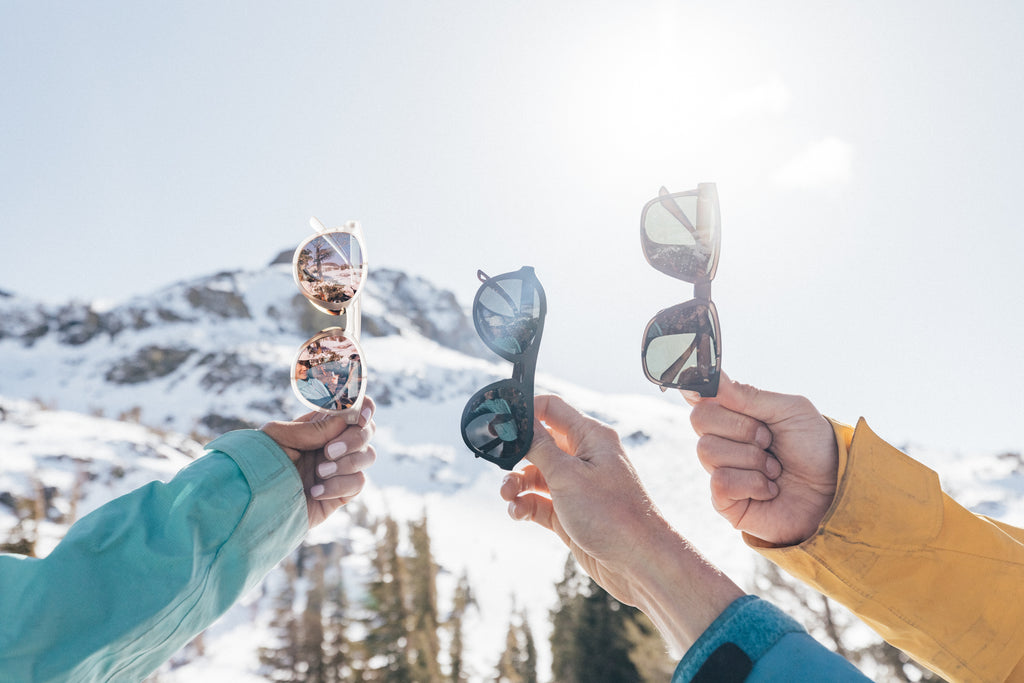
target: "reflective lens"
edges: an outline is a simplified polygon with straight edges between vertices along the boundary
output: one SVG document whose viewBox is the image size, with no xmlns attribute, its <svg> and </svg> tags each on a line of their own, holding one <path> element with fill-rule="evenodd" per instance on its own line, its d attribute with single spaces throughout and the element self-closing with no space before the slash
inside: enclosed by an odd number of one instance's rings
<svg viewBox="0 0 1024 683">
<path fill-rule="evenodd" d="M 296 393 L 303 402 L 315 410 L 338 411 L 347 409 L 361 401 L 365 387 L 364 367 L 361 350 L 356 342 L 346 336 L 341 328 L 331 328 L 316 335 L 302 347 L 293 365 L 292 383 Z"/>
<path fill-rule="evenodd" d="M 481 456 L 499 464 L 504 460 L 509 460 L 513 466 L 529 448 L 533 437 L 533 423 L 532 400 L 529 404 L 520 384 L 512 380 L 501 380 L 480 391 L 468 402 L 463 415 L 463 434 L 468 446 Z"/>
<path fill-rule="evenodd" d="M 366 279 L 367 269 L 363 250 L 359 239 L 348 231 L 330 231 L 312 237 L 300 245 L 294 254 L 293 265 L 295 280 L 304 296 L 320 309 L 332 314 L 339 314 L 350 300 L 356 296 Z"/>
<path fill-rule="evenodd" d="M 713 279 L 717 264 L 720 241 L 720 220 L 717 193 L 713 184 L 703 184 L 698 190 L 672 194 L 665 192 L 644 207 L 641 221 L 642 225 L 641 240 L 644 253 L 649 263 L 659 271 L 691 283 Z"/>
<path fill-rule="evenodd" d="M 478 291 L 473 308 L 474 324 L 482 340 L 496 353 L 507 360 L 513 361 L 523 353 L 535 340 L 544 305 L 541 291 L 535 278 L 521 278 L 507 274 L 486 280 Z"/>
<path fill-rule="evenodd" d="M 697 391 L 703 396 L 716 396 L 720 373 L 720 334 L 717 315 L 713 302 L 688 301 L 658 313 L 648 324 L 644 334 L 642 353 L 643 366 L 647 378 L 665 388 L 676 388 Z"/>
</svg>

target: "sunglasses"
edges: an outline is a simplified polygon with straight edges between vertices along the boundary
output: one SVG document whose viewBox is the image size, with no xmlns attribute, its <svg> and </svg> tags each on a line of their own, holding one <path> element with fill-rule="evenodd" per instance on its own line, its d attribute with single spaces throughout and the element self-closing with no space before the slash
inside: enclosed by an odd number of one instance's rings
<svg viewBox="0 0 1024 683">
<path fill-rule="evenodd" d="M 546 310 L 545 293 L 531 266 L 490 278 L 480 270 L 477 274 L 482 283 L 475 296 L 472 308 L 473 321 L 480 338 L 495 353 L 513 364 L 512 378 L 492 383 L 476 392 L 465 406 L 461 421 L 462 439 L 476 456 L 494 463 L 503 469 L 510 470 L 520 461 L 530 448 L 533 438 L 534 411 L 533 404 L 535 370 Z"/>
<path fill-rule="evenodd" d="M 359 224 L 353 221 L 340 228 L 326 229 L 315 217 L 309 223 L 318 232 L 298 245 L 293 258 L 293 275 L 302 295 L 323 313 L 341 317 L 341 326 L 324 329 L 305 342 L 299 350 L 292 365 L 291 382 L 294 392 L 301 402 L 313 411 L 332 415 L 346 413 L 350 423 L 356 423 L 365 393 L 366 368 L 358 341 L 361 321 L 358 298 L 366 281 L 368 267 Z"/>
<path fill-rule="evenodd" d="M 719 385 L 721 361 L 721 337 L 716 307 L 711 300 L 711 284 L 718 264 L 721 225 L 717 192 L 714 183 L 701 183 L 696 190 L 671 194 L 663 186 L 658 196 L 643 207 L 641 219 L 641 242 L 645 257 L 650 265 L 661 272 L 694 285 L 694 299 L 658 312 L 645 327 L 642 344 L 642 362 L 645 376 L 664 391 L 669 388 L 695 391 L 705 398 L 715 396 Z"/>
</svg>

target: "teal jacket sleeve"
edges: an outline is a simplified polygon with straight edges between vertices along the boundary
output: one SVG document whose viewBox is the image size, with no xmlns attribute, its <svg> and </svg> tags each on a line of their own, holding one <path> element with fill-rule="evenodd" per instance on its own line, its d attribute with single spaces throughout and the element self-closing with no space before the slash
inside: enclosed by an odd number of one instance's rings
<svg viewBox="0 0 1024 683">
<path fill-rule="evenodd" d="M 0 561 L 0 680 L 8 683 L 62 681 L 140 681 L 216 619 L 299 544 L 309 525 L 300 478 L 284 452 L 263 432 L 244 430 L 226 434 L 210 444 L 208 453 L 182 470 L 168 483 L 153 482 L 108 503 L 75 523 L 58 546 L 44 559 L 2 555 Z"/>
<path fill-rule="evenodd" d="M 820 680 L 835 683 L 857 682 L 864 683 L 870 680 L 846 660 L 827 649 L 814 639 L 794 620 L 773 605 L 749 594 L 733 602 L 700 637 L 678 664 L 671 683 L 755 683 Z"/>
</svg>

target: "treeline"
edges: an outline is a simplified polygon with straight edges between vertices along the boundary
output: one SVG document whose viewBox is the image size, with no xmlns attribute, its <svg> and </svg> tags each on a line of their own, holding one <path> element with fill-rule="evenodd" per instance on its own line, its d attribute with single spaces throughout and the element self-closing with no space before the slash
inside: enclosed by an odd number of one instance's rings
<svg viewBox="0 0 1024 683">
<path fill-rule="evenodd" d="M 390 683 L 456 682 L 469 680 L 463 628 L 471 610 L 479 609 L 465 572 L 460 576 L 449 604 L 439 606 L 437 588 L 438 567 L 432 556 L 426 518 L 402 526 L 390 516 L 378 522 L 369 580 L 358 586 L 346 586 L 340 544 L 302 546 L 284 565 L 285 579 L 268 591 L 273 606 L 272 629 L 274 641 L 260 648 L 261 674 L 269 680 L 320 683 L 383 681 Z M 509 619 L 504 643 L 494 643 L 495 661 L 487 679 L 500 683 L 535 683 L 540 679 L 569 683 L 669 681 L 676 661 L 667 656 L 665 644 L 649 620 L 639 611 L 620 604 L 579 570 L 571 556 L 567 560 L 563 579 L 556 586 L 557 602 L 549 611 L 552 628 L 550 638 L 551 672 L 539 676 L 537 645 L 524 608 L 512 605 L 509 615 L 477 615 L 485 619 Z"/>
</svg>

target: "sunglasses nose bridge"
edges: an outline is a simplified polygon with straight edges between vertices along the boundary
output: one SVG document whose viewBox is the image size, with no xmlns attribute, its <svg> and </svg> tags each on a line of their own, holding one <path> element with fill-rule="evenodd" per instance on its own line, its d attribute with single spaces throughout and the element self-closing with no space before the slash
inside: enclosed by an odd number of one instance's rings
<svg viewBox="0 0 1024 683">
<path fill-rule="evenodd" d="M 702 280 L 694 283 L 694 298 L 706 302 L 711 300 L 711 280 Z"/>
</svg>

